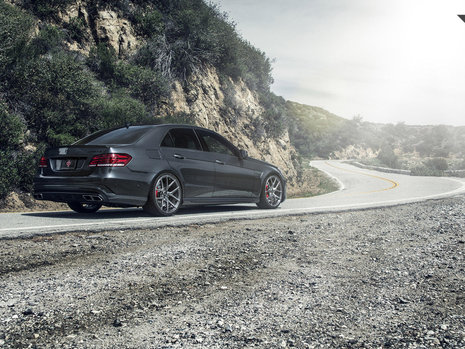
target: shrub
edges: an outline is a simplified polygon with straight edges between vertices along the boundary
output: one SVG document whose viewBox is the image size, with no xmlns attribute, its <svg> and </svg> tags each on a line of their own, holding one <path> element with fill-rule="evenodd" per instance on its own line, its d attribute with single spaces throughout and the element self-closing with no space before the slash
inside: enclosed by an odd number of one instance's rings
<svg viewBox="0 0 465 349">
<path fill-rule="evenodd" d="M 164 27 L 163 16 L 158 10 L 152 10 L 150 11 L 138 10 L 134 16 L 134 19 L 136 23 L 136 28 L 139 33 L 144 36 L 149 38 L 155 36 L 159 34 L 163 31 Z"/>
<path fill-rule="evenodd" d="M 45 25 L 38 34 L 31 42 L 28 46 L 26 54 L 24 58 L 28 59 L 39 56 L 61 47 L 62 42 L 64 37 L 63 32 L 56 27 L 51 25 Z"/>
<path fill-rule="evenodd" d="M 194 117 L 190 114 L 185 112 L 177 112 L 175 113 L 167 114 L 161 121 L 166 124 L 170 123 L 175 124 L 195 125 L 195 121 Z"/>
<path fill-rule="evenodd" d="M 377 158 L 380 162 L 388 167 L 393 168 L 399 168 L 399 161 L 398 156 L 397 156 L 389 145 L 384 145 L 381 149 L 377 157 Z"/>
<path fill-rule="evenodd" d="M 424 162 L 425 166 L 426 166 L 435 170 L 443 172 L 447 170 L 449 168 L 447 160 L 444 158 L 432 158 L 434 159 L 430 159 Z"/>
<path fill-rule="evenodd" d="M 9 71 L 8 67 L 16 62 L 17 59 L 23 55 L 23 50 L 26 46 L 32 26 L 33 22 L 31 17 L 14 7 L 0 0 L 0 79 L 5 78 L 6 73 Z"/>
<path fill-rule="evenodd" d="M 148 105 L 155 105 L 160 98 L 168 95 L 169 91 L 169 86 L 167 80 L 158 73 L 148 68 L 131 64 L 121 61 L 116 64 L 115 69 L 114 80 L 117 85 L 127 88 L 130 94 L 134 97 L 141 100 Z"/>
<path fill-rule="evenodd" d="M 68 54 L 60 52 L 47 56 L 35 58 L 21 64 L 14 72 L 14 77 L 10 83 L 11 91 L 21 103 L 23 114 L 29 127 L 35 132 L 38 141 L 54 145 L 60 145 L 60 135 L 64 135 L 69 139 L 82 136 L 91 126 L 90 115 L 92 102 L 100 92 L 92 74 L 83 70 L 81 64 Z"/>
<path fill-rule="evenodd" d="M 25 128 L 25 126 L 21 120 L 17 115 L 9 113 L 5 104 L 0 101 L 0 149 L 3 150 L 12 149 L 16 149 L 21 143 Z"/>
<path fill-rule="evenodd" d="M 264 128 L 267 134 L 273 137 L 279 137 L 283 134 L 286 129 L 286 110 L 285 101 L 282 97 L 278 96 L 271 92 L 266 93 L 262 92 L 259 96 L 261 104 L 264 108 L 264 113 L 263 111 L 262 117 L 264 124 Z"/>
<path fill-rule="evenodd" d="M 92 47 L 90 51 L 89 57 L 87 61 L 88 66 L 97 74 L 99 78 L 106 81 L 110 81 L 114 78 L 116 67 L 117 59 L 115 51 L 112 47 L 104 43 L 99 43 L 96 47 Z"/>
<path fill-rule="evenodd" d="M 68 23 L 64 23 L 63 25 L 67 32 L 67 36 L 68 40 L 73 40 L 78 42 L 81 43 L 83 38 L 85 34 L 85 30 L 86 24 L 84 18 L 80 17 L 73 17 Z"/>
<path fill-rule="evenodd" d="M 29 151 L 22 151 L 16 156 L 15 163 L 16 170 L 18 174 L 18 179 L 15 186 L 16 187 L 23 191 L 32 192 L 33 188 L 33 178 L 37 171 L 39 159 L 43 154 L 45 150 L 45 146 L 43 144 L 38 146 L 36 151 L 33 152 Z"/>
<path fill-rule="evenodd" d="M 96 129 L 101 129 L 129 125 L 134 125 L 138 124 L 151 123 L 152 119 L 148 115 L 145 105 L 141 102 L 128 96 L 124 93 L 116 93 L 109 98 L 102 98 L 97 100 L 95 104 L 95 113 L 99 116 L 96 121 L 95 119 Z"/>
<path fill-rule="evenodd" d="M 13 187 L 17 186 L 19 176 L 18 175 L 17 169 L 15 165 L 13 155 L 11 151 L 4 151 L 0 150 L 0 200 L 6 197 Z"/>
<path fill-rule="evenodd" d="M 443 176 L 445 171 L 448 169 L 448 164 L 445 158 L 434 158 L 424 161 L 422 165 L 417 166 L 411 170 L 411 175 L 424 176 Z"/>
<path fill-rule="evenodd" d="M 57 18 L 58 11 L 66 8 L 66 6 L 74 2 L 74 0 L 23 0 L 23 6 L 27 9 L 31 10 L 35 15 L 43 19 L 53 18 Z"/>
</svg>

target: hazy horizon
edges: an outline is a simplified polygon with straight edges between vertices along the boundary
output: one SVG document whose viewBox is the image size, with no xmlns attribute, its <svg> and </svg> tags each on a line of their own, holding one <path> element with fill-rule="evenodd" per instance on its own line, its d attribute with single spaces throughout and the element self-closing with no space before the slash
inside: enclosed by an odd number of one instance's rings
<svg viewBox="0 0 465 349">
<path fill-rule="evenodd" d="M 286 1 L 214 0 L 221 10 L 227 12 L 243 37 L 276 61 L 273 65 L 273 91 L 289 100 L 326 109 L 330 112 L 349 119 L 358 115 L 367 121 L 385 123 L 404 122 L 408 124 L 428 125 L 442 124 L 458 126 L 465 126 L 465 23 L 457 16 L 465 13 L 465 3 L 455 0 L 444 2 L 433 0 L 395 0 L 389 3 L 370 0 L 312 0 L 304 2 L 295 0 Z"/>
</svg>

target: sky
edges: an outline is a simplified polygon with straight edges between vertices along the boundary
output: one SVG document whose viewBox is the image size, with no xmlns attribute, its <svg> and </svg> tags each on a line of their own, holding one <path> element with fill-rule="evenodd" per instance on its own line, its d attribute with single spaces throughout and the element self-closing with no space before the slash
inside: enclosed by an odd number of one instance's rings
<svg viewBox="0 0 465 349">
<path fill-rule="evenodd" d="M 366 121 L 386 123 L 404 122 L 408 124 L 429 125 L 443 124 L 459 126 L 465 126 L 465 23 L 457 16 L 465 13 L 465 0 L 279 0 L 212 0 L 223 12 L 227 12 L 242 37 L 264 52 L 269 58 L 274 60 L 272 91 L 288 100 L 323 108 L 337 115 L 350 119 L 355 116 L 360 116 Z"/>
</svg>

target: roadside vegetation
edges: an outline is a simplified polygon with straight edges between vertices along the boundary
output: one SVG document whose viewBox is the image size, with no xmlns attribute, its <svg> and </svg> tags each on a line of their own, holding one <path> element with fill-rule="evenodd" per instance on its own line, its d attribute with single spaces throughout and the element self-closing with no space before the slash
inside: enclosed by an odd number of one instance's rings
<svg viewBox="0 0 465 349">
<path fill-rule="evenodd" d="M 366 122 L 358 115 L 350 120 L 341 118 L 322 109 L 287 101 L 286 105 L 289 131 L 291 141 L 302 156 L 310 159 L 319 158 L 353 159 L 369 165 L 410 170 L 413 175 L 441 176 L 450 174 L 462 176 L 465 171 L 465 127 L 456 127 L 440 125 L 434 126 L 412 126 L 402 123 L 394 124 L 377 124 Z"/>
</svg>

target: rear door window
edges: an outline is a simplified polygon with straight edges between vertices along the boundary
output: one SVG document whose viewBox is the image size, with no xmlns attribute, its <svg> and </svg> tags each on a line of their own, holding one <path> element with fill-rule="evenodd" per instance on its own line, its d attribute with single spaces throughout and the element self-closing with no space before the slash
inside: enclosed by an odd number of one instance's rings
<svg viewBox="0 0 465 349">
<path fill-rule="evenodd" d="M 192 129 L 178 128 L 180 129 L 174 129 L 170 130 L 163 140 L 161 144 L 162 147 L 170 147 L 186 149 L 197 150 L 201 150 L 201 147 L 196 135 Z"/>
<path fill-rule="evenodd" d="M 199 136 L 203 147 L 206 151 L 224 154 L 235 156 L 236 151 L 234 147 L 225 139 L 213 133 L 201 130 L 196 130 Z"/>
</svg>

